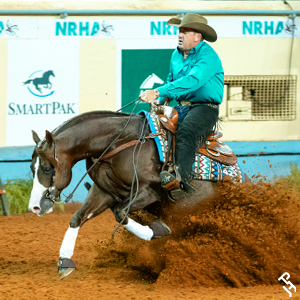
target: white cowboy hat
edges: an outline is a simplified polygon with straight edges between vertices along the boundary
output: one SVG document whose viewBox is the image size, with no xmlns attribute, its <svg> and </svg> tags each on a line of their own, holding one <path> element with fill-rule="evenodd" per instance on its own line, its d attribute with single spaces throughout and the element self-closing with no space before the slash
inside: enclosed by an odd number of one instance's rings
<svg viewBox="0 0 300 300">
<path fill-rule="evenodd" d="M 204 39 L 210 42 L 215 42 L 217 39 L 217 34 L 213 28 L 208 25 L 207 24 L 207 19 L 199 14 L 188 13 L 182 18 L 184 19 L 176 18 L 171 18 L 166 24 L 170 25 L 181 28 L 180 27 L 190 28 L 196 31 L 197 32 L 201 33 Z"/>
</svg>

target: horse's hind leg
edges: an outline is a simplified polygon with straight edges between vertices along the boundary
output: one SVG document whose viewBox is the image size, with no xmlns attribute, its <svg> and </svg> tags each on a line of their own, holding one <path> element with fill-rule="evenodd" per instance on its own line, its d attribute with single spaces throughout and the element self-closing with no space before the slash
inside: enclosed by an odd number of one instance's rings
<svg viewBox="0 0 300 300">
<path fill-rule="evenodd" d="M 171 232 L 170 228 L 164 223 L 159 220 L 154 222 L 149 226 L 142 225 L 127 216 L 124 208 L 122 203 L 113 207 L 112 210 L 118 223 L 121 223 L 126 229 L 140 238 L 144 240 L 149 241 L 153 239 L 160 238 L 169 235 Z M 139 194 L 134 203 L 132 207 L 132 211 L 139 210 L 145 207 L 145 201 L 149 201 L 149 199 L 153 199 L 154 203 L 157 198 L 156 192 L 148 188 L 148 184 L 145 186 L 141 185 Z"/>
<path fill-rule="evenodd" d="M 40 88 L 39 89 L 39 84 L 35 83 L 34 83 L 36 90 L 38 90 L 41 94 L 42 92 Z"/>
<path fill-rule="evenodd" d="M 58 264 L 59 275 L 62 279 L 69 275 L 73 271 L 75 270 L 75 263 L 70 259 L 73 255 L 76 241 L 80 227 L 87 221 L 92 218 L 100 214 L 110 207 L 112 200 L 110 196 L 105 193 L 101 190 L 94 184 L 91 188 L 83 205 L 80 210 L 76 212 L 73 216 L 68 229 L 64 237 L 60 250 L 60 256 Z"/>
<path fill-rule="evenodd" d="M 153 232 L 151 228 L 148 226 L 144 226 L 136 222 L 127 216 L 126 213 L 125 209 L 124 209 L 118 205 L 117 205 L 112 208 L 112 211 L 114 214 L 117 222 L 124 226 L 126 229 L 142 239 L 147 241 L 151 240 L 153 236 Z"/>
</svg>

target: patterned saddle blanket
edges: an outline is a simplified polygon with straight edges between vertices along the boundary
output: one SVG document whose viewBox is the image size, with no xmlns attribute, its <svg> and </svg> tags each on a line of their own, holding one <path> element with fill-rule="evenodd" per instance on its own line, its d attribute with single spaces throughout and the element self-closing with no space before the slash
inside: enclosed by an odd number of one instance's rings
<svg viewBox="0 0 300 300">
<path fill-rule="evenodd" d="M 229 176 L 240 182 L 244 180 L 243 172 L 241 170 L 238 163 L 230 166 L 219 163 L 200 153 L 195 153 L 195 159 L 192 168 L 191 172 L 194 178 L 200 180 L 218 181 L 223 179 L 225 176 Z M 160 159 L 163 164 L 167 158 L 168 140 L 161 135 L 158 136 L 154 137 L 155 143 L 156 143 Z M 158 117 L 156 114 L 145 112 L 147 111 L 142 111 L 138 113 L 145 116 L 149 122 L 150 129 L 151 133 L 156 133 L 160 131 L 160 122 Z"/>
</svg>

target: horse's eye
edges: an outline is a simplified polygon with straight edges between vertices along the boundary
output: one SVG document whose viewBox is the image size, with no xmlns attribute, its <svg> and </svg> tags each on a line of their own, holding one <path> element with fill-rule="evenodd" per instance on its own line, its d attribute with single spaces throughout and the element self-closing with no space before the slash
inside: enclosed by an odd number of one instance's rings
<svg viewBox="0 0 300 300">
<path fill-rule="evenodd" d="M 49 166 L 48 168 L 44 168 L 44 172 L 46 173 L 50 173 L 51 172 L 51 168 Z"/>
</svg>

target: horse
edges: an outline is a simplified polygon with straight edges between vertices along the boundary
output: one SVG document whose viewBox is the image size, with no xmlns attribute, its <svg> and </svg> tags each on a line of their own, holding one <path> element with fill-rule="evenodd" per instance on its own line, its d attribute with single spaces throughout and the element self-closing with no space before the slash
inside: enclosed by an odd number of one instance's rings
<svg viewBox="0 0 300 300">
<path fill-rule="evenodd" d="M 51 76 L 55 77 L 54 72 L 51 70 L 50 70 L 43 73 L 42 77 L 37 77 L 33 79 L 30 79 L 25 82 L 24 81 L 24 86 L 25 84 L 29 84 L 32 82 L 35 86 L 36 90 L 37 90 L 41 93 L 42 93 L 41 88 L 40 90 L 39 85 L 44 85 L 44 87 L 49 89 L 52 87 L 52 83 L 49 81 L 49 77 Z"/>
<path fill-rule="evenodd" d="M 147 241 L 169 235 L 172 231 L 165 223 L 158 219 L 148 226 L 143 226 L 130 218 L 130 214 L 139 210 L 166 205 L 171 202 L 166 196 L 166 191 L 162 188 L 159 176 L 162 167 L 156 145 L 147 124 L 146 117 L 141 115 L 103 111 L 95 111 L 82 114 L 70 119 L 51 132 L 47 131 L 43 140 L 32 130 L 33 139 L 36 144 L 32 156 L 31 168 L 34 179 L 28 209 L 38 216 L 41 216 L 52 211 L 53 203 L 57 201 L 63 189 L 69 185 L 72 177 L 72 167 L 79 161 L 85 159 L 88 173 L 93 183 L 81 208 L 73 215 L 61 246 L 58 264 L 60 277 L 63 278 L 70 274 L 75 268 L 75 264 L 71 259 L 73 253 L 78 232 L 84 223 L 109 209 L 113 212 L 117 222 L 139 237 Z M 171 204 L 177 209 L 191 208 L 199 202 L 213 195 L 215 190 L 215 183 L 211 181 L 193 180 L 191 183 L 196 190 L 192 195 L 188 194 L 182 199 Z M 154 210 L 153 214 L 160 218 L 159 209 Z M 141 131 L 146 138 L 141 139 Z M 133 178 L 139 179 L 134 181 Z"/>
</svg>

